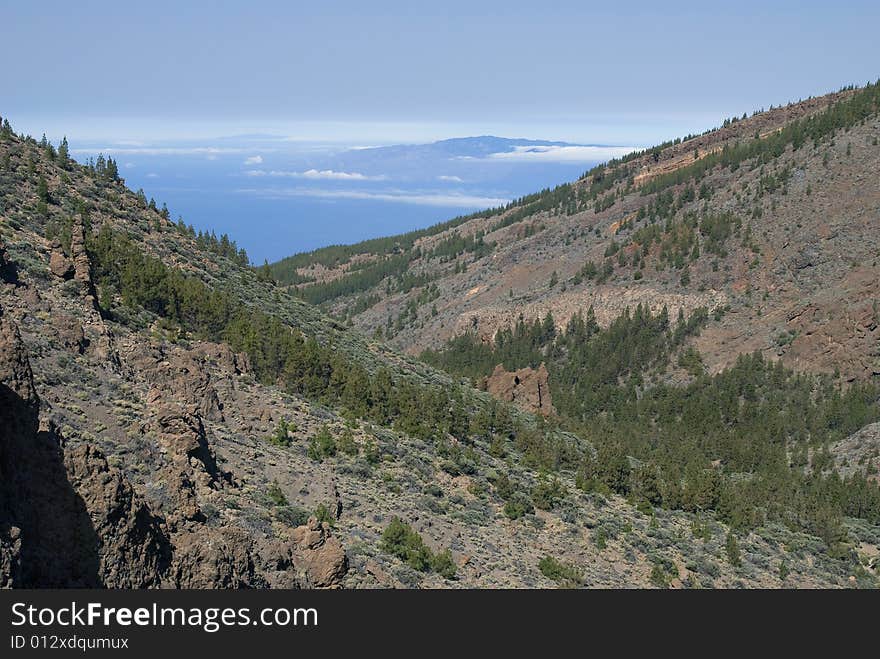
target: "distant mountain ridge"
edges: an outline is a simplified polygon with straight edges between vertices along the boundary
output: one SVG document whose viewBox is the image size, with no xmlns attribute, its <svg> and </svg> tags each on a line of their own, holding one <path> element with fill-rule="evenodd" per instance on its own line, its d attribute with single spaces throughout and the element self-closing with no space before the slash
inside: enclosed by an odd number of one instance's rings
<svg viewBox="0 0 880 659">
<path fill-rule="evenodd" d="M 480 136 L 452 138 L 421 144 L 403 144 L 362 148 L 356 150 L 371 154 L 385 154 L 398 156 L 411 153 L 428 153 L 453 157 L 487 157 L 493 154 L 511 152 L 517 147 L 556 147 L 579 146 L 609 146 L 607 145 L 570 143 L 570 142 L 527 139 L 523 138 L 509 138 L 486 135 Z"/>
</svg>

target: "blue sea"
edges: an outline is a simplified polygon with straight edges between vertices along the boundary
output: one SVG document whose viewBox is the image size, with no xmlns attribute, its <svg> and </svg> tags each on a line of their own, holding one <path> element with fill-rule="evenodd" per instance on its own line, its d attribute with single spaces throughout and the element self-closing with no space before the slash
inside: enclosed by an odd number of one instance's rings
<svg viewBox="0 0 880 659">
<path fill-rule="evenodd" d="M 456 216 L 499 205 L 523 195 L 575 179 L 599 161 L 627 151 L 623 148 L 489 137 L 455 139 L 421 145 L 398 145 L 371 147 L 293 142 L 271 136 L 247 136 L 210 141 L 149 144 L 113 143 L 71 144 L 73 156 L 82 163 L 101 152 L 114 158 L 129 188 L 142 190 L 160 206 L 166 203 L 174 220 L 180 217 L 197 229 L 226 233 L 245 249 L 255 264 L 331 244 L 346 243 L 421 228 Z"/>
</svg>

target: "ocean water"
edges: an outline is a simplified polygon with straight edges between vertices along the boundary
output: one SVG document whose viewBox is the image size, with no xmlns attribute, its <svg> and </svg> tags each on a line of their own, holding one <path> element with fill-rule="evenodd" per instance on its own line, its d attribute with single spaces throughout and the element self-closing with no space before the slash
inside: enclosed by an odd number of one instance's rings
<svg viewBox="0 0 880 659">
<path fill-rule="evenodd" d="M 253 263 L 270 262 L 291 254 L 331 244 L 346 243 L 421 228 L 463 214 L 502 204 L 521 196 L 574 179 L 598 161 L 590 150 L 575 158 L 559 143 L 539 143 L 537 147 L 522 146 L 523 140 L 473 138 L 422 145 L 408 145 L 368 149 L 334 145 L 294 144 L 263 136 L 205 143 L 184 143 L 156 145 L 104 144 L 73 145 L 73 156 L 82 162 L 101 153 L 114 157 L 128 186 L 167 206 L 174 221 L 180 217 L 197 229 L 226 233 L 246 249 Z M 556 149 L 563 149 L 558 162 L 551 159 Z M 532 159 L 529 148 L 537 149 Z"/>
</svg>

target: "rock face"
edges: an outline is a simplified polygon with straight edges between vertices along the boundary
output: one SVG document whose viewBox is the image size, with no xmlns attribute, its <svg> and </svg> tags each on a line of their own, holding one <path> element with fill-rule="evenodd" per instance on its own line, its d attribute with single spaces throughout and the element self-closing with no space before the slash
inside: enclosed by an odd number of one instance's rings
<svg viewBox="0 0 880 659">
<path fill-rule="evenodd" d="M 103 454 L 94 447 L 81 445 L 65 452 L 64 461 L 68 482 L 81 500 L 91 520 L 94 533 L 99 543 L 97 568 L 99 583 L 111 588 L 139 588 L 159 586 L 172 558 L 172 547 L 164 529 L 147 505 L 134 491 L 131 485 L 119 471 L 109 466 Z"/>
<path fill-rule="evenodd" d="M 73 267 L 73 279 L 81 284 L 86 291 L 95 298 L 94 286 L 91 277 L 91 266 L 85 243 L 85 228 L 82 216 L 78 215 L 73 223 L 71 239 L 71 259 Z"/>
<path fill-rule="evenodd" d="M 73 265 L 63 252 L 61 243 L 56 240 L 52 243 L 49 264 L 50 272 L 55 276 L 61 279 L 68 280 L 72 278 L 74 274 L 74 270 Z"/>
<path fill-rule="evenodd" d="M 64 348 L 77 354 L 83 354 L 89 345 L 89 341 L 85 336 L 83 328 L 77 319 L 67 314 L 59 313 L 52 318 L 52 323 L 59 341 Z"/>
<path fill-rule="evenodd" d="M 160 398 L 183 405 L 206 420 L 223 421 L 222 405 L 216 389 L 213 384 L 211 372 L 206 366 L 208 348 L 202 347 L 198 350 L 185 352 L 169 352 L 156 344 L 145 347 L 141 346 L 126 357 L 138 370 L 146 374 L 154 387 L 148 397 L 148 402 L 155 402 Z M 214 355 L 217 360 L 218 370 L 229 375 L 240 373 L 236 357 L 231 351 L 223 352 L 218 349 Z"/>
<path fill-rule="evenodd" d="M 155 430 L 166 459 L 160 475 L 168 484 L 168 504 L 161 516 L 142 498 L 122 472 L 109 464 L 102 452 L 88 443 L 69 446 L 51 421 L 41 423 L 40 406 L 27 353 L 16 325 L 0 314 L 0 587 L 221 588 L 260 587 L 337 587 L 348 568 L 343 545 L 312 517 L 307 525 L 293 530 L 291 542 L 276 541 L 235 529 L 208 528 L 198 500 L 201 492 L 232 485 L 231 476 L 219 469 L 199 413 L 158 392 L 153 400 Z"/>
<path fill-rule="evenodd" d="M 490 305 L 479 307 L 462 314 L 455 320 L 455 335 L 470 331 L 486 341 L 493 341 L 498 330 L 515 326 L 520 316 L 527 320 L 540 319 L 551 313 L 559 330 L 564 329 L 572 316 L 579 313 L 586 314 L 589 309 L 593 309 L 599 327 L 607 327 L 628 309 L 632 310 L 641 305 L 658 315 L 665 307 L 670 318 L 677 318 L 680 310 L 687 317 L 697 308 L 704 307 L 711 312 L 727 303 L 725 292 L 713 290 L 694 293 L 671 293 L 649 287 L 631 288 L 607 285 L 596 289 L 564 292 L 538 302 L 531 302 L 516 306 Z"/>
<path fill-rule="evenodd" d="M 36 587 L 99 586 L 137 588 L 158 585 L 163 564 L 168 560 L 167 546 L 158 523 L 121 474 L 110 467 L 98 450 L 82 446 L 65 453 L 62 436 L 50 425 L 42 430 L 39 418 L 40 402 L 35 390 L 29 361 L 17 327 L 0 317 L 0 498 L 0 584 L 13 587 Z"/>
<path fill-rule="evenodd" d="M 486 381 L 486 390 L 500 400 L 514 403 L 525 410 L 546 415 L 556 414 L 551 399 L 549 384 L 549 375 L 544 362 L 537 369 L 525 368 L 512 372 L 506 371 L 501 364 L 497 365 L 492 374 Z"/>
<path fill-rule="evenodd" d="M 12 409 L 16 397 L 22 402 L 28 411 L 35 413 L 39 405 L 39 401 L 33 383 L 33 377 L 26 351 L 17 326 L 3 317 L 3 312 L 0 308 L 0 382 L 5 389 L 1 390 L 4 409 Z M 30 419 L 16 418 L 7 420 L 22 422 Z"/>
</svg>

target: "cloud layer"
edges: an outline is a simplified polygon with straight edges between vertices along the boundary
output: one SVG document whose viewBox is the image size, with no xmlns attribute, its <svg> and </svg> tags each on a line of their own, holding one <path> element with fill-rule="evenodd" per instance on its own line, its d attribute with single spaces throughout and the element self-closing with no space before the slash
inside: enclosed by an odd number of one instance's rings
<svg viewBox="0 0 880 659">
<path fill-rule="evenodd" d="M 124 147 L 111 146 L 100 148 L 79 148 L 71 149 L 71 153 L 75 155 L 88 155 L 96 153 L 117 154 L 134 154 L 155 156 L 172 155 L 203 155 L 214 156 L 226 154 L 240 154 L 253 150 L 248 148 L 202 146 L 204 147 Z"/>
<path fill-rule="evenodd" d="M 250 189 L 239 190 L 240 193 L 249 194 L 266 198 L 305 197 L 312 197 L 330 199 L 346 199 L 369 200 L 412 204 L 456 208 L 486 208 L 502 206 L 508 203 L 510 199 L 457 193 L 448 193 L 435 191 L 417 192 L 396 191 L 372 192 L 357 190 L 334 190 L 303 188 Z"/>
<path fill-rule="evenodd" d="M 623 156 L 638 149 L 638 147 L 620 146 L 515 146 L 514 151 L 494 153 L 487 159 L 524 162 L 554 162 L 567 163 L 603 161 Z"/>
<path fill-rule="evenodd" d="M 387 180 L 387 177 L 382 175 L 367 175 L 356 172 L 346 172 L 340 171 L 310 169 L 302 172 L 274 170 L 269 171 L 263 170 L 247 170 L 246 175 L 256 177 L 272 177 L 283 178 L 281 177 L 315 180 L 356 181 L 378 181 Z"/>
</svg>

